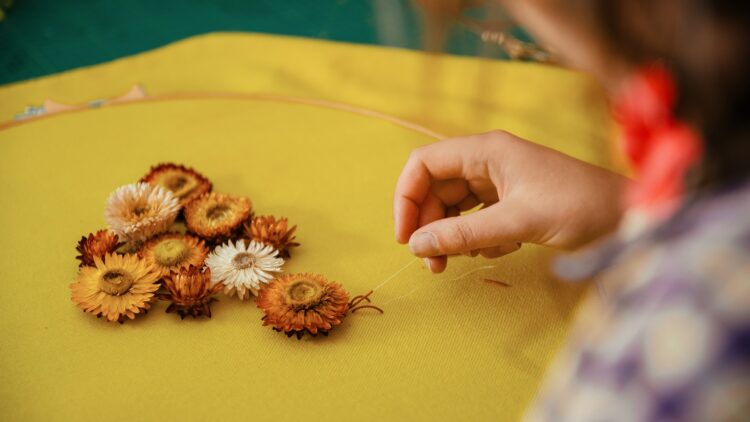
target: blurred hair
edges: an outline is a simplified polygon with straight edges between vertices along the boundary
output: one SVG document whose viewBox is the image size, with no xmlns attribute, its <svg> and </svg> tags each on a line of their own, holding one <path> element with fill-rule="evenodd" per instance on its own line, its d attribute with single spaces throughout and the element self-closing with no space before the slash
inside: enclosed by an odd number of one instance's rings
<svg viewBox="0 0 750 422">
<path fill-rule="evenodd" d="M 702 133 L 705 149 L 704 158 L 697 175 L 697 183 L 703 187 L 719 187 L 741 181 L 750 175 L 750 120 L 748 104 L 750 95 L 750 2 L 731 0 L 577 0 L 591 7 L 605 41 L 613 52 L 635 66 L 654 61 L 661 61 L 673 71 L 678 89 L 678 104 L 675 112 L 678 117 L 694 125 Z"/>
</svg>

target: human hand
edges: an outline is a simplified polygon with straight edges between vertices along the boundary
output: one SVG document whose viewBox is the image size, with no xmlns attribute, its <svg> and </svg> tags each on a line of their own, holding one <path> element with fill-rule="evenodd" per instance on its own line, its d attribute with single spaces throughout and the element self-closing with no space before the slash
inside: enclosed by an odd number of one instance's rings
<svg viewBox="0 0 750 422">
<path fill-rule="evenodd" d="M 577 248 L 613 230 L 621 217 L 620 197 L 627 178 L 504 132 L 492 132 L 484 134 L 440 141 L 414 150 L 401 173 L 395 190 L 394 211 L 396 238 L 402 244 L 407 243 L 416 256 L 425 258 L 428 267 L 436 274 L 445 270 L 448 255 L 465 254 L 473 256 L 498 257 L 517 250 L 525 242 L 566 249 Z M 481 210 L 460 215 L 482 204 Z"/>
</svg>

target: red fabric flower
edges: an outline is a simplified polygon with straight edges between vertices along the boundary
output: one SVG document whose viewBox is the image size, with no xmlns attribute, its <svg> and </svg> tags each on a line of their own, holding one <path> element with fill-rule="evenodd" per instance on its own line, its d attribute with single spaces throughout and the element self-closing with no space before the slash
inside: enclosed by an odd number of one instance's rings
<svg viewBox="0 0 750 422">
<path fill-rule="evenodd" d="M 702 144 L 700 138 L 692 128 L 676 119 L 673 114 L 676 97 L 676 91 L 670 72 L 662 65 L 651 65 L 640 70 L 625 85 L 615 103 L 615 116 L 622 127 L 622 145 L 626 154 L 634 168 L 638 180 L 631 185 L 626 195 L 626 206 L 645 209 L 651 214 L 659 215 L 673 212 L 684 192 L 684 180 L 686 172 L 697 162 L 702 153 Z"/>
</svg>

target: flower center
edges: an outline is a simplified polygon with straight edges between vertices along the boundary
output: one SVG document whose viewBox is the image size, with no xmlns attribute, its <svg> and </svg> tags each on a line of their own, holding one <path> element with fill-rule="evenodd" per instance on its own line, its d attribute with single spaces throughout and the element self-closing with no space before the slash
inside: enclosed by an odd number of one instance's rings
<svg viewBox="0 0 750 422">
<path fill-rule="evenodd" d="M 290 304 L 300 306 L 315 304 L 320 300 L 323 292 L 321 288 L 318 284 L 305 280 L 299 280 L 290 285 L 287 289 L 287 298 Z"/>
<path fill-rule="evenodd" d="M 218 221 L 224 219 L 228 214 L 230 210 L 228 206 L 221 204 L 219 204 L 212 207 L 207 211 L 206 216 L 209 220 Z"/>
<path fill-rule="evenodd" d="M 135 206 L 132 210 L 132 213 L 137 217 L 141 217 L 149 211 L 149 210 L 148 206 L 144 204 L 145 205 L 139 205 Z"/>
<path fill-rule="evenodd" d="M 255 256 L 249 253 L 243 252 L 244 253 L 239 253 L 232 259 L 234 266 L 238 269 L 245 269 L 253 267 L 256 263 L 256 259 Z"/>
<path fill-rule="evenodd" d="M 109 270 L 100 277 L 98 285 L 101 290 L 111 295 L 118 296 L 127 292 L 133 284 L 134 280 L 130 275 L 123 271 L 115 269 L 116 270 Z"/>
<path fill-rule="evenodd" d="M 181 174 L 171 174 L 162 182 L 165 187 L 174 193 L 177 197 L 182 198 L 186 196 L 198 186 L 198 182 L 194 179 L 188 176 Z"/>
<path fill-rule="evenodd" d="M 166 180 L 166 185 L 170 191 L 176 191 L 182 188 L 188 181 L 184 176 L 180 175 L 176 175 Z"/>
<path fill-rule="evenodd" d="M 168 239 L 158 244 L 154 251 L 154 255 L 155 261 L 164 266 L 170 267 L 178 264 L 185 260 L 189 255 L 190 249 L 184 241 L 180 239 Z"/>
</svg>

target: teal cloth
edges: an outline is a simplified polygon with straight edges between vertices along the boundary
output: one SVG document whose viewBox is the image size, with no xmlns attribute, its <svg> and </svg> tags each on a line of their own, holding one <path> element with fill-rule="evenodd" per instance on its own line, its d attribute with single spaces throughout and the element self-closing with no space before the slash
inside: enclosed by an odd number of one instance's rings
<svg viewBox="0 0 750 422">
<path fill-rule="evenodd" d="M 0 85 L 109 61 L 149 50 L 190 36 L 217 31 L 241 31 L 271 33 L 415 49 L 421 46 L 421 20 L 412 0 L 131 0 L 17 0 L 0 24 Z M 505 57 L 500 47 L 482 43 L 477 34 L 457 25 L 452 25 L 444 51 L 454 54 L 500 58 Z M 469 9 L 466 14 L 481 20 L 488 8 Z M 515 30 L 514 34 L 528 40 L 522 30 Z"/>
</svg>

